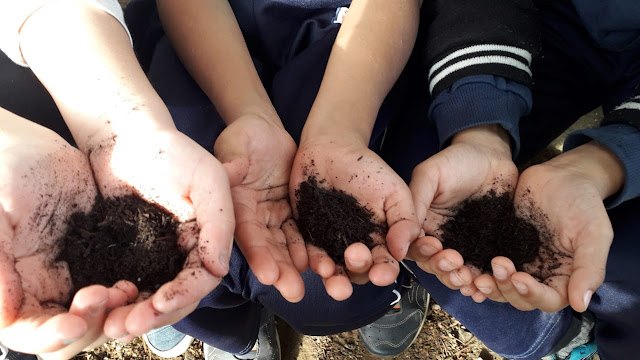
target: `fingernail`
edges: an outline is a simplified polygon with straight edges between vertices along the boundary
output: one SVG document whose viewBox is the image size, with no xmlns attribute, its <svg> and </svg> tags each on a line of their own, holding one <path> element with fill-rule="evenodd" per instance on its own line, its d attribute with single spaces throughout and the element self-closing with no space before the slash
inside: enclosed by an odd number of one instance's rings
<svg viewBox="0 0 640 360">
<path fill-rule="evenodd" d="M 456 267 L 454 264 L 447 260 L 444 259 L 439 262 L 439 266 L 442 271 L 448 271 L 446 272 L 452 271 L 456 269 Z"/>
<path fill-rule="evenodd" d="M 95 317 L 102 315 L 104 311 L 107 300 L 108 299 L 104 299 L 103 301 L 97 304 L 91 305 L 88 307 L 87 311 L 90 316 Z"/>
<path fill-rule="evenodd" d="M 419 250 L 420 254 L 425 257 L 430 257 L 439 251 L 435 247 L 428 245 L 424 245 L 419 248 Z"/>
<path fill-rule="evenodd" d="M 454 271 L 456 272 L 452 272 L 450 279 L 453 285 L 458 286 L 462 286 L 464 283 L 463 279 L 460 276 L 458 271 Z"/>
<path fill-rule="evenodd" d="M 365 261 L 356 261 L 348 260 L 350 266 L 354 268 L 361 268 L 365 266 Z"/>
<path fill-rule="evenodd" d="M 589 290 L 584 294 L 583 303 L 584 301 L 585 308 L 587 308 L 590 302 L 591 298 L 593 294 L 594 293 L 590 290 Z"/>
<path fill-rule="evenodd" d="M 489 288 L 478 288 L 478 290 L 480 290 L 483 294 L 487 295 L 491 293 L 491 289 Z"/>
<path fill-rule="evenodd" d="M 496 279 L 503 281 L 507 279 L 507 269 L 499 265 L 492 265 L 493 272 Z"/>
<path fill-rule="evenodd" d="M 520 282 L 513 280 L 512 279 L 512 283 L 516 289 L 518 293 L 522 295 L 526 295 L 528 291 L 528 287 L 524 284 Z"/>
</svg>

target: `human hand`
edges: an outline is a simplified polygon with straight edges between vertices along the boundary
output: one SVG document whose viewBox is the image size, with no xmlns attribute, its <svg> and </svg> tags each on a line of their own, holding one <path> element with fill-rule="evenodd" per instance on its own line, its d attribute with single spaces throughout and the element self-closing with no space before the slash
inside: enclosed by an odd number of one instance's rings
<svg viewBox="0 0 640 360">
<path fill-rule="evenodd" d="M 417 221 L 409 189 L 400 177 L 377 155 L 367 148 L 366 144 L 348 136 L 342 138 L 334 135 L 327 138 L 315 138 L 302 141 L 293 164 L 290 185 L 290 197 L 294 206 L 294 215 L 299 219 L 300 211 L 296 195 L 302 183 L 314 176 L 322 189 L 335 189 L 355 198 L 359 205 L 363 206 L 371 212 L 373 221 L 388 228 L 386 236 L 379 234 L 371 234 L 375 245 L 371 250 L 361 243 L 357 242 L 349 246 L 344 253 L 345 265 L 338 265 L 321 249 L 307 243 L 310 268 L 324 279 L 325 286 L 329 295 L 337 300 L 347 299 L 352 293 L 352 282 L 361 284 L 370 281 L 377 286 L 387 286 L 395 281 L 399 272 L 399 260 L 403 259 L 411 242 L 418 237 L 420 230 Z M 345 240 L 346 236 L 342 239 L 331 239 L 335 241 Z M 354 239 L 360 241 L 366 239 Z"/>
<path fill-rule="evenodd" d="M 231 190 L 236 219 L 236 242 L 247 260 L 249 265 L 261 283 L 275 286 L 284 298 L 292 302 L 300 301 L 304 295 L 304 285 L 300 273 L 307 269 L 308 261 L 304 242 L 293 219 L 288 193 L 290 172 L 297 146 L 275 115 L 275 121 L 265 119 L 255 116 L 246 115 L 233 121 L 220 135 L 215 144 L 215 154 L 227 171 L 232 183 L 236 184 Z"/>
<path fill-rule="evenodd" d="M 86 142 L 91 164 L 100 192 L 106 197 L 120 196 L 133 193 L 166 209 L 181 221 L 178 243 L 188 254 L 183 270 L 173 280 L 163 285 L 153 294 L 142 294 L 137 303 L 113 310 L 105 323 L 105 332 L 108 336 L 126 340 L 155 328 L 176 322 L 194 310 L 200 300 L 218 285 L 227 272 L 235 225 L 228 178 L 221 164 L 209 153 L 176 129 L 162 130 L 147 129 L 146 133 L 123 132 Z"/>
<path fill-rule="evenodd" d="M 107 311 L 133 301 L 137 295 L 135 285 L 121 281 L 110 288 L 96 285 L 80 289 L 71 300 L 71 276 L 67 263 L 55 260 L 62 246 L 57 242 L 65 232 L 67 220 L 72 213 L 91 210 L 97 191 L 88 160 L 80 151 L 72 147 L 51 131 L 0 109 L 0 175 L 0 281 L 0 341 L 11 349 L 26 353 L 36 353 L 45 359 L 68 359 L 83 350 L 104 343 L 107 339 L 103 334 L 103 326 Z"/>
<path fill-rule="evenodd" d="M 562 154 L 547 162 L 527 169 L 520 177 L 515 197 L 516 205 L 522 215 L 533 219 L 542 230 L 540 256 L 535 262 L 525 265 L 524 272 L 517 272 L 510 260 L 501 256 L 492 260 L 494 276 L 482 275 L 475 280 L 476 286 L 487 293 L 487 297 L 496 301 L 507 301 L 520 310 L 539 309 L 546 312 L 556 312 L 570 304 L 575 311 L 581 312 L 587 309 L 592 295 L 604 281 L 607 258 L 613 235 L 612 227 L 602 200 L 618 191 L 624 182 L 624 170 L 615 156 L 604 148 L 594 143 L 589 143 Z"/>
<path fill-rule="evenodd" d="M 452 289 L 460 289 L 463 295 L 473 296 L 475 300 L 483 300 L 482 295 L 472 284 L 473 277 L 479 275 L 478 269 L 464 265 L 464 260 L 458 251 L 451 249 L 443 250 L 443 245 L 437 236 L 441 235 L 439 229 L 454 212 L 455 207 L 467 199 L 484 195 L 493 189 L 500 193 L 514 191 L 518 176 L 517 168 L 511 159 L 510 140 L 505 131 L 497 125 L 490 125 L 471 128 L 460 132 L 452 140 L 452 144 L 420 164 L 414 169 L 410 186 L 416 208 L 417 215 L 424 231 L 427 235 L 414 242 L 409 250 L 408 258 L 415 261 L 420 268 L 429 273 L 436 275 L 443 284 Z"/>
</svg>

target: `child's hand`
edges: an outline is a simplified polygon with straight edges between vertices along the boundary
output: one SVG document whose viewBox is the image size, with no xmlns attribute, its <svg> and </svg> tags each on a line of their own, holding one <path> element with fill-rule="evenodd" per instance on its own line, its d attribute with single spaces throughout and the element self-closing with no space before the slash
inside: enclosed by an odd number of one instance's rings
<svg viewBox="0 0 640 360">
<path fill-rule="evenodd" d="M 105 197 L 117 196 L 134 193 L 148 201 L 160 205 L 186 223 L 180 227 L 180 246 L 188 252 L 185 268 L 178 274 L 175 280 L 165 284 L 151 297 L 141 296 L 139 303 L 111 311 L 105 325 L 105 332 L 108 336 L 118 338 L 143 334 L 151 329 L 174 323 L 193 311 L 200 300 L 217 286 L 228 270 L 228 263 L 232 247 L 235 224 L 229 181 L 222 165 L 209 153 L 187 137 L 174 129 L 160 130 L 148 128 L 143 132 L 128 132 L 93 141 L 93 146 L 88 148 L 89 158 L 99 190 Z"/>
<path fill-rule="evenodd" d="M 72 288 L 71 277 L 66 262 L 54 262 L 61 245 L 55 242 L 64 234 L 68 217 L 74 212 L 90 210 L 97 192 L 88 159 L 53 132 L 0 109 L 0 325 L 0 341 L 11 349 L 27 353 L 40 353 L 44 359 L 68 359 L 87 347 L 103 344 L 107 340 L 102 331 L 107 311 L 135 300 L 137 292 L 133 283 L 121 282 L 108 289 L 103 286 L 94 285 L 79 290 L 71 302 L 70 310 L 64 307 L 69 303 Z"/>
<path fill-rule="evenodd" d="M 354 137 L 331 136 L 326 138 L 314 138 L 302 143 L 295 158 L 290 180 L 290 196 L 292 203 L 296 205 L 296 191 L 309 176 L 315 176 L 322 187 L 334 188 L 352 196 L 363 206 L 373 212 L 375 221 L 388 225 L 389 229 L 385 239 L 373 237 L 380 243 L 371 250 L 359 243 L 351 244 L 345 252 L 346 272 L 335 264 L 325 251 L 307 244 L 310 268 L 324 279 L 326 289 L 329 295 L 337 300 L 347 299 L 352 293 L 351 281 L 355 283 L 365 283 L 369 281 L 378 286 L 387 286 L 395 281 L 399 273 L 399 260 L 403 259 L 411 242 L 417 238 L 420 231 L 409 189 L 402 179 L 379 157 L 361 142 L 356 141 Z M 298 214 L 294 206 L 294 213 Z"/>
<path fill-rule="evenodd" d="M 541 247 L 540 258 L 532 264 L 525 265 L 524 272 L 517 272 L 509 259 L 502 257 L 493 258 L 494 276 L 483 275 L 475 280 L 476 286 L 486 289 L 488 298 L 497 301 L 507 301 L 517 308 L 523 310 L 539 309 L 548 312 L 558 311 L 570 304 L 575 311 L 581 312 L 587 309 L 592 295 L 604 280 L 608 254 L 613 238 L 613 229 L 602 200 L 617 192 L 622 185 L 624 177 L 624 170 L 613 154 L 596 144 L 587 144 L 562 154 L 548 162 L 526 169 L 520 177 L 515 199 L 520 211 L 527 213 L 534 205 L 547 218 L 550 236 L 545 246 Z M 544 283 L 532 277 L 529 273 L 537 275 Z M 496 266 L 503 268 L 497 271 Z"/>
<path fill-rule="evenodd" d="M 464 295 L 471 296 L 477 301 L 483 301 L 485 296 L 474 287 L 472 281 L 480 272 L 472 273 L 471 269 L 463 265 L 464 260 L 458 252 L 452 249 L 443 250 L 442 244 L 436 237 L 439 228 L 451 213 L 451 209 L 470 197 L 486 194 L 491 189 L 514 192 L 518 177 L 518 171 L 512 160 L 507 135 L 495 126 L 481 126 L 462 131 L 454 137 L 452 144 L 416 167 L 413 173 L 410 185 L 416 207 L 417 215 L 427 236 L 417 240 L 410 248 L 408 258 L 414 260 L 424 271 L 436 275 L 443 284 L 452 289 L 460 289 Z"/>
<path fill-rule="evenodd" d="M 300 301 L 304 295 L 304 286 L 300 273 L 305 271 L 308 267 L 307 253 L 302 239 L 292 218 L 292 213 L 288 195 L 290 171 L 297 147 L 294 141 L 278 121 L 271 122 L 256 116 L 245 116 L 235 120 L 221 133 L 215 144 L 215 154 L 227 171 L 232 183 L 236 184 L 231 190 L 236 218 L 236 242 L 247 260 L 250 267 L 260 281 L 266 285 L 274 285 L 280 292 L 284 298 L 292 302 Z"/>
</svg>

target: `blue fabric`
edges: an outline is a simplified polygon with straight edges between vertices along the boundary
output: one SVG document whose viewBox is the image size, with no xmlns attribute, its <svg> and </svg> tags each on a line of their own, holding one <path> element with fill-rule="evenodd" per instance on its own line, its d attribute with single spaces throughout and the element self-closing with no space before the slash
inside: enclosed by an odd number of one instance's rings
<svg viewBox="0 0 640 360">
<path fill-rule="evenodd" d="M 573 3 L 583 23 L 594 40 L 603 48 L 615 51 L 623 51 L 635 48 L 640 47 L 640 3 L 636 0 L 610 0 L 604 1 L 582 0 L 572 0 Z"/>
<path fill-rule="evenodd" d="M 480 125 L 498 124 L 508 131 L 512 139 L 512 150 L 514 157 L 518 154 L 520 146 L 520 140 L 518 124 L 521 118 L 529 113 L 532 107 L 532 97 L 529 88 L 521 84 L 501 77 L 489 75 L 476 75 L 459 80 L 450 88 L 442 92 L 434 99 L 429 111 L 429 117 L 436 125 L 442 148 L 450 141 L 452 136 L 465 129 Z"/>
<path fill-rule="evenodd" d="M 564 151 L 568 151 L 574 148 L 593 140 L 606 147 L 614 153 L 622 163 L 625 169 L 625 182 L 622 190 L 605 201 L 607 208 L 612 208 L 626 201 L 640 196 L 640 131 L 631 126 L 616 124 L 594 129 L 589 129 L 581 130 L 571 133 L 566 139 L 564 145 Z"/>
<path fill-rule="evenodd" d="M 195 312 L 176 325 L 177 329 L 227 351 L 242 352 L 252 345 L 257 335 L 261 306 L 269 308 L 300 332 L 317 335 L 334 333 L 359 327 L 382 315 L 394 297 L 392 287 L 357 286 L 352 297 L 343 303 L 329 299 L 320 278 L 308 272 L 304 274 L 306 296 L 299 304 L 289 304 L 271 287 L 259 284 L 238 249 L 234 247 L 228 275 L 219 286 L 203 300 Z M 599 60 L 603 55 L 594 49 L 585 30 L 576 28 L 576 15 L 566 3 L 554 2 L 545 9 L 545 60 L 538 62 L 533 92 L 534 108 L 520 127 L 522 147 L 530 150 L 549 136 L 547 132 L 560 131 L 579 116 L 602 103 L 615 104 L 626 97 L 636 78 L 638 57 L 631 53 L 623 54 L 606 53 L 606 60 Z M 231 1 L 262 79 L 287 129 L 297 138 L 317 90 L 338 26 L 328 23 L 335 9 L 314 9 L 304 2 L 298 13 L 292 5 L 297 1 L 239 1 Z M 630 358 L 640 319 L 640 282 L 631 275 L 639 264 L 635 260 L 639 245 L 635 235 L 640 229 L 636 220 L 640 211 L 640 202 L 636 199 L 621 205 L 610 212 L 616 236 L 611 251 L 606 282 L 595 294 L 590 308 L 597 317 L 596 332 L 598 345 L 605 360 Z M 546 314 L 538 311 L 518 312 L 508 305 L 489 302 L 479 305 L 444 287 L 433 277 L 412 266 L 420 281 L 440 304 L 498 353 L 521 359 L 536 359 L 549 352 L 571 323 L 572 314 L 568 309 L 555 314 Z M 389 163 L 408 181 L 414 166 L 439 150 L 438 134 L 433 124 L 426 121 L 428 97 L 418 91 L 415 83 L 420 77 L 411 72 L 404 80 L 400 80 L 383 106 L 376 124 L 375 138 L 380 138 L 388 122 L 398 118 L 404 121 L 391 123 L 382 152 Z M 180 66 L 166 39 L 147 44 L 153 56 L 148 77 L 169 106 L 179 128 L 209 149 L 223 127 L 212 106 Z M 277 17 L 284 10 L 289 20 Z"/>
</svg>

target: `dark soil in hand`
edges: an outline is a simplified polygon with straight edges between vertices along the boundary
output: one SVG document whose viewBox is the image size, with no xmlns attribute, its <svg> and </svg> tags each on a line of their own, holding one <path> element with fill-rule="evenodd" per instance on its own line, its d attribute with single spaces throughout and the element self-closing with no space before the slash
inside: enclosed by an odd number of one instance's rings
<svg viewBox="0 0 640 360">
<path fill-rule="evenodd" d="M 491 273 L 491 260 L 497 256 L 505 256 L 511 260 L 518 271 L 523 271 L 523 265 L 532 262 L 538 257 L 541 244 L 540 232 L 535 225 L 516 215 L 516 211 L 513 200 L 508 192 L 499 195 L 492 189 L 488 194 L 478 198 L 467 200 L 460 205 L 456 214 L 441 226 L 441 239 L 444 247 L 457 250 L 463 257 L 467 265 L 472 265 L 483 271 Z"/>
<path fill-rule="evenodd" d="M 357 242 L 363 242 L 370 250 L 377 244 L 370 234 L 379 234 L 383 239 L 388 231 L 386 224 L 376 223 L 373 218 L 373 212 L 359 204 L 354 197 L 334 188 L 326 189 L 320 187 L 324 181 L 317 181 L 315 176 L 310 176 L 306 181 L 300 184 L 300 188 L 296 192 L 298 217 L 297 225 L 306 243 L 324 249 L 337 265 L 345 265 L 344 252 L 348 246 Z"/>
<path fill-rule="evenodd" d="M 68 224 L 68 229 L 61 242 L 63 247 L 58 259 L 68 263 L 74 289 L 73 293 L 86 286 L 97 284 L 109 287 L 120 280 L 128 280 L 135 284 L 139 290 L 153 292 L 166 282 L 173 280 L 182 268 L 187 255 L 178 247 L 176 230 L 178 223 L 171 214 L 159 207 L 148 203 L 139 197 L 131 195 L 112 199 L 97 198 L 91 212 L 87 214 L 79 212 L 72 214 Z"/>
</svg>

